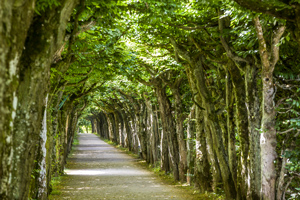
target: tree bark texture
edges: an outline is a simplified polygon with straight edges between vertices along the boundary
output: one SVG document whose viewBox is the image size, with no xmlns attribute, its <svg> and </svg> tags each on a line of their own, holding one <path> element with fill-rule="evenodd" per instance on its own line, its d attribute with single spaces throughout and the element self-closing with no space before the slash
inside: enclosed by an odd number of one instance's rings
<svg viewBox="0 0 300 200">
<path fill-rule="evenodd" d="M 52 61 L 52 57 L 58 46 L 62 44 L 62 39 L 65 33 L 66 24 L 77 2 L 69 0 L 60 1 L 60 6 L 48 10 L 40 16 L 37 16 L 31 23 L 27 33 L 28 35 L 26 42 L 22 48 L 23 52 L 18 61 L 18 77 L 19 85 L 16 92 L 16 97 L 18 101 L 16 116 L 14 123 L 13 137 L 18 138 L 13 140 L 14 152 L 14 161 L 11 187 L 10 194 L 12 199 L 28 199 L 29 184 L 34 163 L 34 158 L 36 147 L 42 127 L 42 121 L 44 110 L 44 100 L 49 90 L 50 66 Z M 26 16 L 29 10 L 24 10 Z M 34 6 L 33 2 L 30 6 Z"/>
<path fill-rule="evenodd" d="M 159 144 L 157 138 L 158 134 L 156 132 L 157 126 L 155 117 L 156 117 L 153 111 L 153 107 L 150 100 L 147 96 L 148 95 L 144 94 L 145 103 L 147 107 L 147 111 L 148 115 L 147 120 L 148 118 L 147 127 L 147 134 L 149 139 L 148 140 L 150 147 L 152 162 L 151 163 L 154 168 L 156 162 L 158 161 L 158 154 L 159 156 L 158 148 L 157 148 Z"/>
<path fill-rule="evenodd" d="M 18 64 L 23 51 L 24 45 L 28 30 L 32 22 L 35 6 L 34 0 L 27 1 L 22 1 L 18 2 L 12 1 L 1 1 L 0 6 L 0 63 L 0 137 L 0 199 L 12 199 L 13 195 L 12 186 L 13 177 L 12 173 L 14 165 L 13 163 L 13 159 L 15 155 L 13 149 L 13 140 L 15 140 L 13 133 L 14 121 L 16 119 L 17 107 L 19 101 L 17 93 L 17 88 L 19 84 L 19 78 L 18 74 L 20 70 L 20 66 Z"/>
<path fill-rule="evenodd" d="M 139 117 L 138 120 L 139 126 L 138 133 L 140 144 L 140 148 L 142 156 L 143 159 L 147 160 L 147 132 L 146 127 L 147 117 L 146 106 L 143 102 L 141 105 L 140 103 L 140 108 L 139 110 L 140 112 L 138 116 Z"/>
</svg>

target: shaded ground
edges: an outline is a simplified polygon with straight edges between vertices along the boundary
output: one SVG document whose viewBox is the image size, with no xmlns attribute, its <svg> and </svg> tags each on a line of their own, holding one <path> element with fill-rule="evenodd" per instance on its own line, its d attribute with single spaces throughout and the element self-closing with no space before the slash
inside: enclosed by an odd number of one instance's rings
<svg viewBox="0 0 300 200">
<path fill-rule="evenodd" d="M 188 193 L 183 189 L 177 188 L 173 185 L 168 185 L 159 180 L 156 175 L 137 164 L 137 160 L 132 157 L 99 139 L 96 135 L 90 134 L 79 134 L 79 144 L 75 149 L 68 160 L 67 169 L 64 171 L 68 174 L 62 177 L 59 192 L 56 192 L 49 198 L 58 200 L 62 199 L 95 200 L 111 200 L 120 199 L 124 200 L 131 199 L 141 200 L 168 199 L 180 199 L 184 200 L 189 199 L 199 199 L 199 197 Z"/>
</svg>

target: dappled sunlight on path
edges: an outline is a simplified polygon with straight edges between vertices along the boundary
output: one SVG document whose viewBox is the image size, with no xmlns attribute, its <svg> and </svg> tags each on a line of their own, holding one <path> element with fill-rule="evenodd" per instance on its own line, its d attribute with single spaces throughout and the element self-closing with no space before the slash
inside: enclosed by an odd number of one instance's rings
<svg viewBox="0 0 300 200">
<path fill-rule="evenodd" d="M 102 141 L 96 135 L 90 134 L 79 134 L 79 145 L 76 146 L 68 161 L 65 172 L 67 175 L 62 177 L 62 191 L 56 195 L 52 195 L 51 199 L 78 199 L 82 200 L 91 199 L 107 200 L 118 199 L 137 199 L 135 200 L 143 199 L 147 200 L 156 199 L 193 199 L 187 196 L 184 191 L 169 185 L 165 185 L 153 174 L 137 165 L 137 160 L 131 157 L 125 153 Z"/>
</svg>

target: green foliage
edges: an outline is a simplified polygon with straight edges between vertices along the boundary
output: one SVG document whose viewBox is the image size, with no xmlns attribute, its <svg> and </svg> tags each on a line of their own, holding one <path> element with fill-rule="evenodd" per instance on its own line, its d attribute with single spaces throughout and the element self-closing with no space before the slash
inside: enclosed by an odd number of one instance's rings
<svg viewBox="0 0 300 200">
<path fill-rule="evenodd" d="M 300 171 L 300 147 L 299 149 L 300 143 L 300 138 L 296 139 L 295 144 L 296 148 L 291 151 L 286 151 L 284 155 L 284 157 L 288 158 L 288 162 L 287 166 L 288 170 L 292 172 L 299 173 Z"/>
<path fill-rule="evenodd" d="M 41 13 L 46 12 L 46 9 L 52 9 L 53 6 L 59 6 L 60 4 L 61 3 L 57 0 L 37 0 L 36 3 L 35 8 L 35 12 L 39 15 L 41 15 Z"/>
<path fill-rule="evenodd" d="M 85 133 L 87 131 L 86 128 L 91 129 L 91 122 L 85 118 L 83 117 L 86 116 L 86 115 L 88 114 L 84 115 L 78 120 L 78 125 L 80 129 L 81 130 Z"/>
</svg>

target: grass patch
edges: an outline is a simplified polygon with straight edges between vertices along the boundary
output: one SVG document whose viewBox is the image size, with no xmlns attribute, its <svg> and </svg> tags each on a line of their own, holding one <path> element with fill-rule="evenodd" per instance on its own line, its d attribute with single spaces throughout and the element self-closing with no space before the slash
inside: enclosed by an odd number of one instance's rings
<svg viewBox="0 0 300 200">
<path fill-rule="evenodd" d="M 62 187 L 61 185 L 61 181 L 62 177 L 60 176 L 56 177 L 53 177 L 50 184 L 51 184 L 52 190 L 49 196 L 49 200 L 53 199 L 61 194 Z"/>
</svg>

